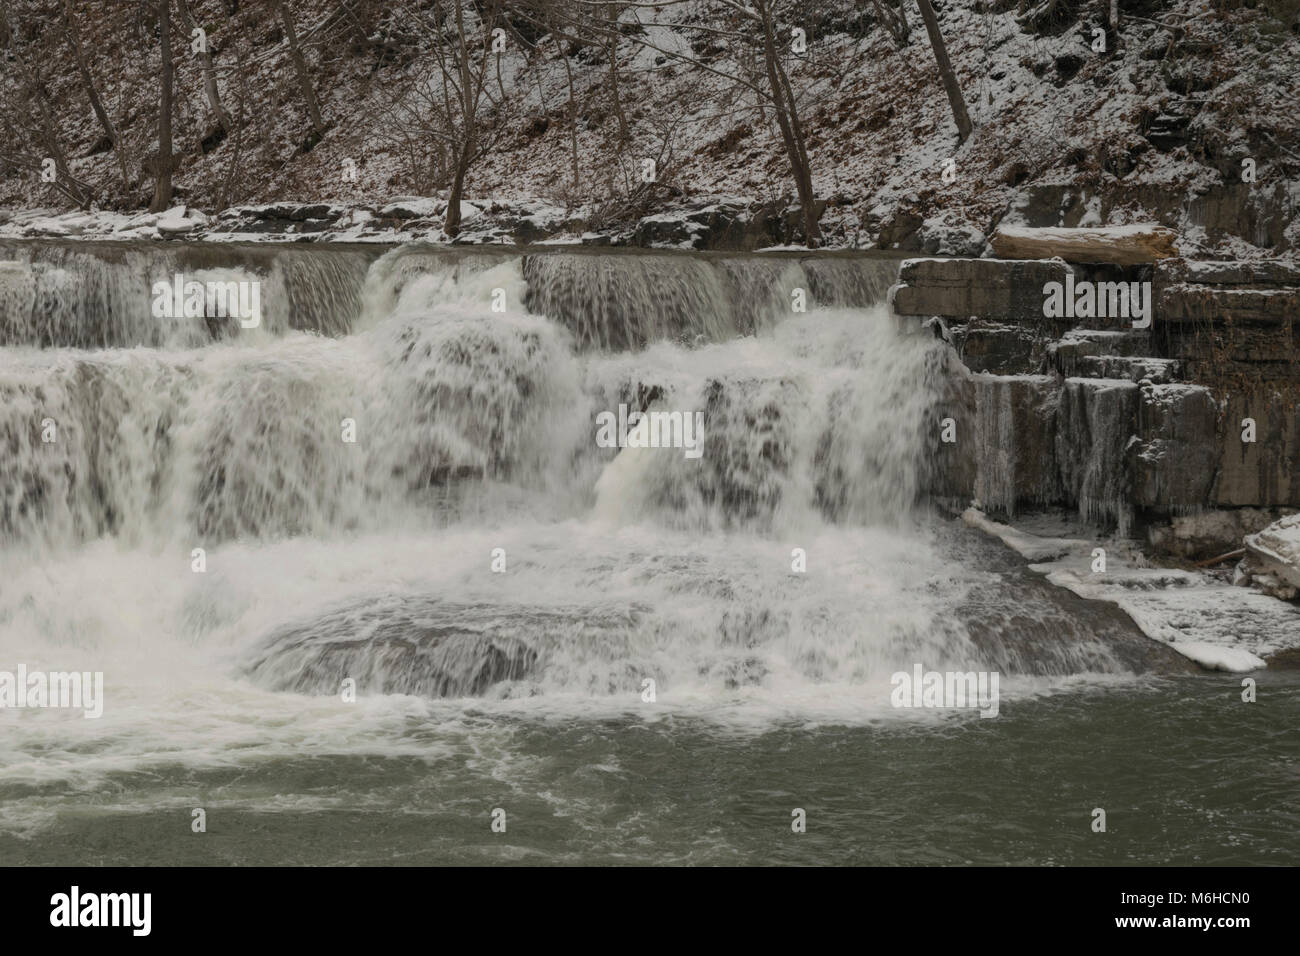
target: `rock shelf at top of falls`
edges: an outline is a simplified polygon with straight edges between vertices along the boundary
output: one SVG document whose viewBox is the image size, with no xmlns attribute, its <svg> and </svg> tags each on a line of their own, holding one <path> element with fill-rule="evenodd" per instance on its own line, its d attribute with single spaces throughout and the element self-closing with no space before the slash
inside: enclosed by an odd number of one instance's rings
<svg viewBox="0 0 1300 956">
<path fill-rule="evenodd" d="M 454 290 L 464 302 L 473 297 L 482 306 L 496 287 L 523 298 L 506 306 L 547 316 L 570 330 L 579 349 L 637 349 L 656 340 L 719 341 L 770 326 L 774 318 L 791 312 L 791 290 L 801 289 L 809 301 L 827 307 L 859 307 L 882 300 L 896 273 L 896 260 L 887 257 L 803 256 L 786 254 L 685 256 L 680 254 L 489 248 L 453 248 L 416 243 L 388 251 L 373 247 L 312 247 L 225 243 L 150 244 L 146 243 L 0 240 L 0 344 L 93 349 L 141 346 L 191 348 L 225 340 L 257 342 L 299 330 L 337 338 L 380 320 L 402 301 L 408 310 L 443 300 L 442 294 Z M 262 285 L 263 320 L 255 335 L 216 313 L 201 320 L 156 317 L 152 311 L 154 283 L 180 277 L 199 282 L 256 282 Z M 472 277 L 490 272 L 495 282 L 475 285 Z"/>
</svg>

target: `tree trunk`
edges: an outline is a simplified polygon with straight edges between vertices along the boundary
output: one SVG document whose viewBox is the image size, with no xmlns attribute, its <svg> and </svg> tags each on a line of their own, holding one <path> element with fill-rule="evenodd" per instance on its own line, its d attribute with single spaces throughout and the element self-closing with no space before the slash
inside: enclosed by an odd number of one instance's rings
<svg viewBox="0 0 1300 956">
<path fill-rule="evenodd" d="M 917 0 L 931 43 L 943 83 L 945 87 L 959 135 L 958 144 L 963 143 L 972 131 L 972 126 L 958 81 L 950 63 L 934 10 L 929 0 Z"/>
<path fill-rule="evenodd" d="M 159 148 L 157 157 L 155 194 L 150 207 L 150 212 L 161 212 L 169 208 L 172 198 L 172 126 L 171 121 L 173 93 L 173 70 L 170 37 L 170 0 L 159 0 L 159 27 L 161 38 L 161 88 L 159 122 Z"/>
<path fill-rule="evenodd" d="M 629 127 L 622 104 L 619 84 L 617 52 L 619 37 L 617 22 L 618 12 L 611 6 L 608 11 L 608 16 L 610 27 L 610 35 L 608 52 L 610 63 L 610 78 L 612 102 L 619 127 L 619 137 L 618 142 L 620 147 L 628 143 L 630 139 Z"/>
<path fill-rule="evenodd" d="M 459 0 L 455 0 L 456 23 L 459 48 L 458 52 L 460 83 L 459 98 L 462 132 L 459 149 L 455 154 L 455 166 L 452 183 L 449 192 L 443 231 L 452 239 L 460 233 L 461 213 L 461 204 L 466 176 L 476 151 L 477 135 L 477 110 L 479 98 L 486 78 L 486 46 L 477 84 L 473 82 L 469 66 L 471 45 L 467 37 L 462 10 Z M 444 71 L 444 91 L 447 76 Z"/>
<path fill-rule="evenodd" d="M 249 97 L 242 56 L 236 46 L 234 53 L 236 64 L 235 74 L 239 83 L 239 94 L 233 145 L 230 151 L 230 159 L 225 178 L 217 199 L 216 208 L 223 209 L 229 207 L 233 183 L 240 164 L 247 128 L 247 104 Z"/>
<path fill-rule="evenodd" d="M 562 46 L 558 32 L 553 32 L 553 38 L 559 55 L 564 65 L 567 80 L 568 92 L 568 119 L 570 128 L 572 188 L 575 195 L 579 187 L 579 161 L 577 123 L 577 113 L 574 84 L 572 72 L 566 52 Z"/>
<path fill-rule="evenodd" d="M 456 164 L 452 182 L 449 192 L 444 227 L 444 231 L 449 238 L 454 238 L 460 233 L 461 213 L 461 205 L 464 183 L 468 169 L 471 155 L 470 145 L 466 144 L 456 157 Z"/>
<path fill-rule="evenodd" d="M 804 222 L 805 242 L 810 248 L 816 246 L 821 238 L 809 164 L 802 131 L 793 94 L 776 49 L 775 26 L 766 3 L 760 2 L 756 5 L 762 18 L 764 38 L 764 58 L 772 95 L 773 107 L 786 149 L 799 197 Z"/>
<path fill-rule="evenodd" d="M 81 43 L 72 0 L 65 0 L 64 7 L 68 39 L 72 47 L 77 67 L 87 91 L 92 108 L 110 143 L 115 147 L 118 142 L 118 135 L 100 99 L 86 61 Z"/>
<path fill-rule="evenodd" d="M 115 154 L 124 188 L 129 190 L 131 185 L 128 160 L 120 138 L 100 98 L 84 54 L 72 0 L 65 0 L 64 7 L 68 38 L 73 50 L 78 69 L 84 83 L 91 106 Z"/>
<path fill-rule="evenodd" d="M 203 74 L 205 94 L 209 107 L 223 130 L 229 132 L 231 128 L 230 119 L 221 102 L 216 77 L 216 72 L 213 59 L 206 47 L 197 54 Z M 178 9 L 186 35 L 192 39 L 193 32 L 198 28 L 188 6 L 187 0 L 177 0 Z M 71 4 L 71 0 L 65 1 Z"/>
<path fill-rule="evenodd" d="M 281 0 L 272 0 L 284 30 L 302 94 L 306 102 L 313 130 L 318 136 L 324 132 L 324 123 L 311 81 L 306 61 L 299 45 L 292 17 Z"/>
<path fill-rule="evenodd" d="M 905 45 L 910 38 L 910 33 L 911 27 L 906 14 L 906 0 L 898 0 L 898 5 L 896 13 L 900 27 L 900 40 Z"/>
<path fill-rule="evenodd" d="M 66 160 L 66 155 L 59 143 L 55 126 L 53 112 L 43 86 L 38 80 L 38 91 L 36 97 L 38 101 L 43 143 L 45 147 L 52 155 L 60 181 L 54 185 L 83 210 L 90 205 L 90 196 L 82 190 L 72 175 Z"/>
<path fill-rule="evenodd" d="M 906 0 L 899 0 L 899 6 L 896 11 L 889 8 L 880 0 L 872 0 L 878 18 L 883 26 L 889 31 L 898 47 L 902 48 L 908 45 L 910 37 L 910 27 L 907 21 L 903 4 Z"/>
</svg>

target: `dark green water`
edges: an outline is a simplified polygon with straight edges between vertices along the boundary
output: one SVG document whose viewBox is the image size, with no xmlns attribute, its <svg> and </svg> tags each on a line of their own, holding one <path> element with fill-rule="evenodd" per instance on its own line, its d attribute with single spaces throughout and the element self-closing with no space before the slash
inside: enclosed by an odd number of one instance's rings
<svg viewBox="0 0 1300 956">
<path fill-rule="evenodd" d="M 1241 703 L 1239 676 L 1211 675 L 1083 684 L 1033 698 L 1004 700 L 999 718 L 949 717 L 929 722 L 891 721 L 856 727 L 780 725 L 764 731 L 730 729 L 702 719 L 530 719 L 445 712 L 407 723 L 404 743 L 428 746 L 429 757 L 323 755 L 200 772 L 162 765 L 150 773 L 115 775 L 94 795 L 28 787 L 3 797 L 41 804 L 52 815 L 34 838 L 0 835 L 0 859 L 7 864 L 315 864 L 337 865 L 546 864 L 770 864 L 1295 865 L 1300 858 L 1300 673 L 1260 673 L 1258 703 Z M 208 811 L 207 833 L 190 832 L 190 807 Z M 791 832 L 791 809 L 807 810 L 807 832 Z M 506 833 L 491 832 L 491 810 L 506 810 Z M 1107 812 L 1107 833 L 1091 832 L 1092 810 Z"/>
</svg>

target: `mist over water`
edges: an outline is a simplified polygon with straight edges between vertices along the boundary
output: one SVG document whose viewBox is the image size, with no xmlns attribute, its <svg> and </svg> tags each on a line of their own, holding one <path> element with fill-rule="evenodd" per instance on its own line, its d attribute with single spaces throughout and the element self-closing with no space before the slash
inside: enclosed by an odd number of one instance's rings
<svg viewBox="0 0 1300 956">
<path fill-rule="evenodd" d="M 0 445 L 0 666 L 105 672 L 106 707 L 95 722 L 55 710 L 0 712 L 0 833 L 14 841 L 61 826 L 75 843 L 85 805 L 129 814 L 154 806 L 192 807 L 240 777 L 226 796 L 258 813 L 360 812 L 403 805 L 434 768 L 447 782 L 446 812 L 486 778 L 545 795 L 543 727 L 556 727 L 556 746 L 611 734 L 648 751 L 596 759 L 589 773 L 628 774 L 680 719 L 699 747 L 811 728 L 863 728 L 864 733 L 940 734 L 980 721 L 974 714 L 892 708 L 890 674 L 912 668 L 1001 671 L 1003 696 L 1028 705 L 1183 668 L 1115 611 L 1049 588 L 988 543 L 931 512 L 923 496 L 947 348 L 925 332 L 902 330 L 882 302 L 895 266 L 884 261 L 455 252 L 414 245 L 369 262 L 361 253 L 307 252 L 214 267 L 262 281 L 263 327 L 216 329 L 203 319 L 153 319 L 147 311 L 150 282 L 178 270 L 178 261 L 151 251 L 125 251 L 117 262 L 66 251 L 35 253 L 0 274 Z M 704 414 L 704 453 L 694 460 L 677 448 L 599 448 L 595 418 L 620 406 Z M 322 760 L 340 767 L 373 757 L 395 775 L 370 789 L 343 786 L 328 797 L 317 780 Z M 599 785 L 586 796 L 597 806 L 618 801 Z M 357 681 L 356 703 L 339 700 L 344 678 Z M 807 293 L 807 312 L 791 311 L 793 289 Z M 57 442 L 43 441 L 44 420 L 57 426 Z M 799 548 L 808 570 L 791 570 Z"/>
</svg>

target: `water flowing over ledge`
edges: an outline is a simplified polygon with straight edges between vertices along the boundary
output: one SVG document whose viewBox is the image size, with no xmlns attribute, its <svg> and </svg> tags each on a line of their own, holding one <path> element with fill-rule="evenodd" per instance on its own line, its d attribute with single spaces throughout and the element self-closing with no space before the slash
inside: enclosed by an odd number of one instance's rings
<svg viewBox="0 0 1300 956">
<path fill-rule="evenodd" d="M 946 554 L 959 543 L 923 525 L 935 438 L 933 413 L 951 370 L 948 347 L 921 328 L 903 329 L 882 303 L 897 268 L 887 260 L 840 257 L 703 257 L 402 247 L 377 258 L 352 250 L 238 248 L 223 260 L 208 248 L 90 250 L 29 246 L 9 270 L 4 328 L 22 340 L 0 372 L 6 457 L 0 527 L 11 545 L 15 577 L 0 606 L 27 656 L 48 657 L 52 630 L 78 634 L 88 654 L 120 673 L 126 645 L 162 658 L 191 645 L 237 680 L 248 678 L 269 691 L 331 692 L 350 674 L 370 693 L 619 702 L 652 674 L 667 692 L 708 704 L 735 692 L 855 715 L 889 713 L 887 676 L 916 658 L 1032 676 L 1178 669 L 1105 611 L 1071 623 L 1050 590 L 1002 591 L 1027 620 L 1050 620 L 1075 639 L 1045 647 L 969 598 L 981 575 Z M 196 269 L 264 278 L 267 321 L 259 329 L 215 328 L 204 319 L 156 319 L 145 309 L 151 276 Z M 600 447 L 593 439 L 598 414 L 621 407 L 703 415 L 706 446 L 698 460 L 673 449 Z M 84 606 L 75 602 L 53 620 L 36 611 L 49 584 L 20 566 L 33 554 L 81 592 L 100 573 L 106 547 L 129 573 Z M 100 600 L 143 602 L 151 594 L 137 636 L 127 643 Z M 31 322 L 68 302 L 75 322 Z M 795 567 L 811 555 L 816 576 Z"/>
</svg>

